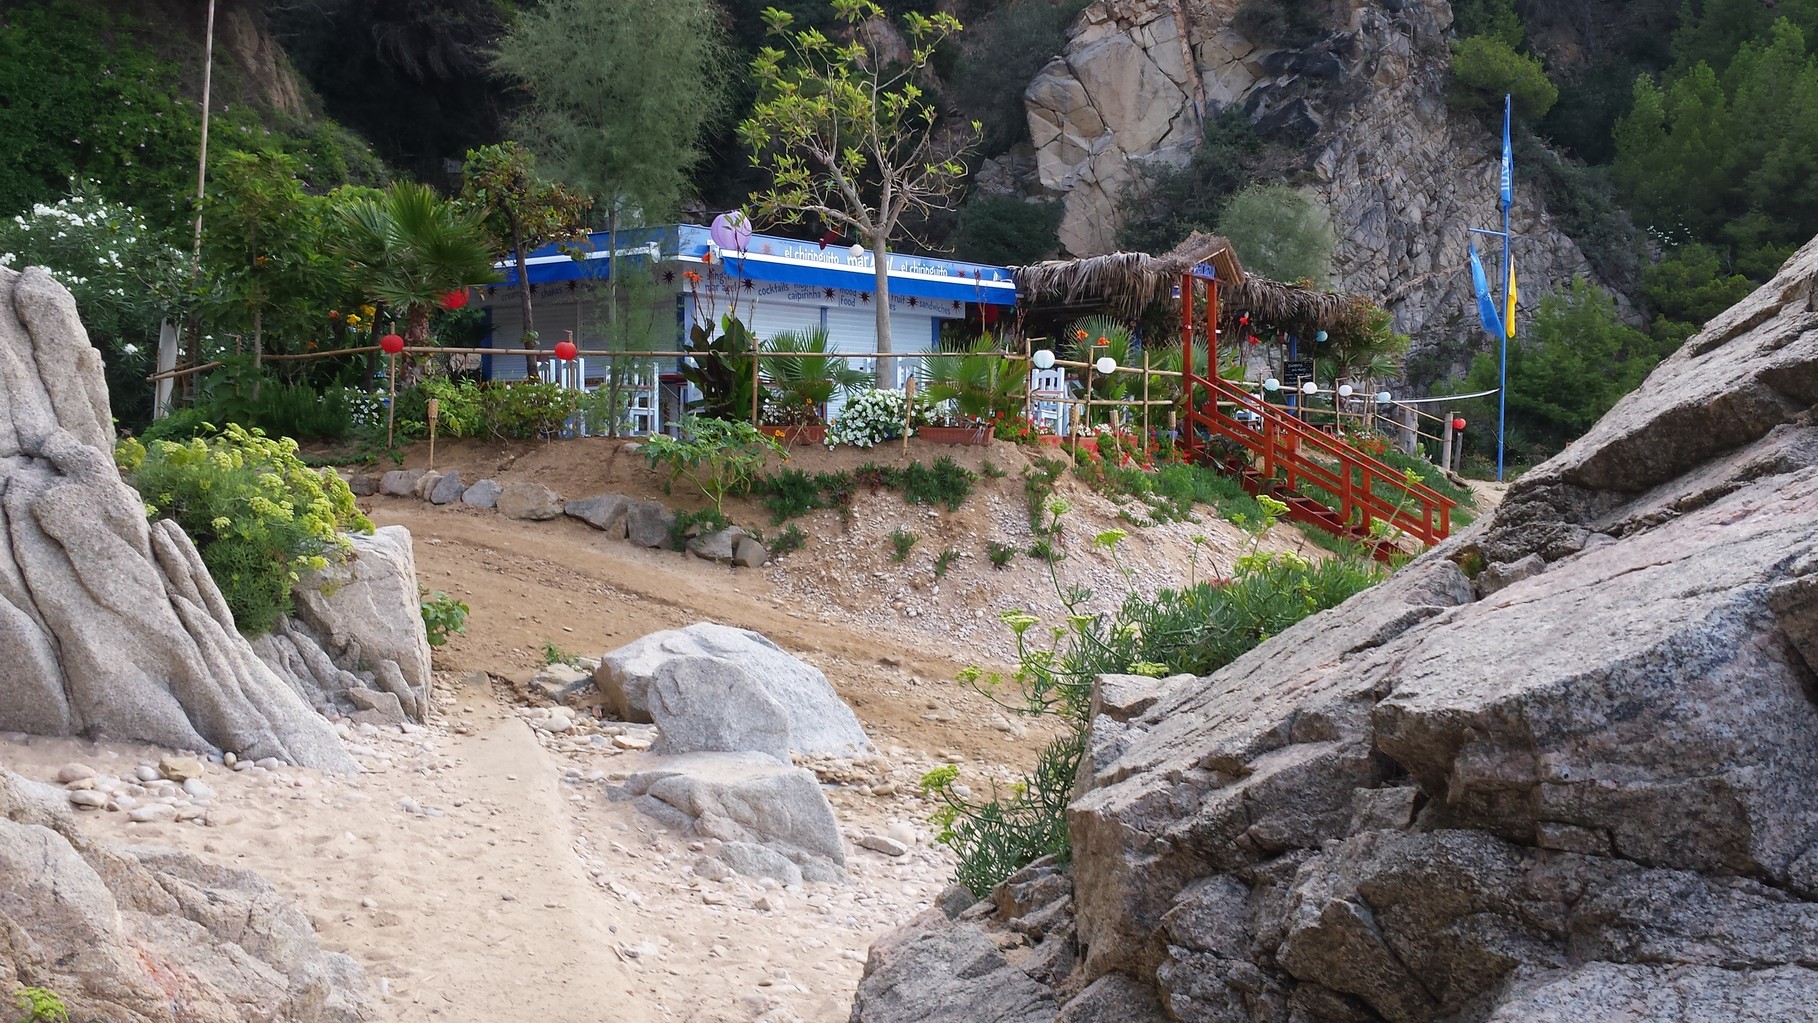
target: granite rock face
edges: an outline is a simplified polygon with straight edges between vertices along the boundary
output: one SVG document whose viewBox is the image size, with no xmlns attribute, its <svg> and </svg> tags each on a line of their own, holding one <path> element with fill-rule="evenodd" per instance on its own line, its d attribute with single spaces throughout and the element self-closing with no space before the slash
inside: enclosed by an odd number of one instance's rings
<svg viewBox="0 0 1818 1023">
<path fill-rule="evenodd" d="M 1818 554 L 1818 241 L 1758 292 L 1713 321 L 1579 441 L 1514 484 L 1496 513 L 1368 592 L 1293 627 L 1207 679 L 1105 680 L 1069 818 L 1075 857 L 1070 880 L 1081 961 L 1059 990 L 1073 992 L 1113 975 L 1147 986 L 1172 1020 L 1318 1023 L 1604 1019 L 1684 1023 L 1811 1018 L 1818 1001 L 1818 773 Z"/>
<path fill-rule="evenodd" d="M 113 462 L 114 436 L 99 354 L 89 343 L 69 292 L 35 267 L 20 273 L 0 268 L 0 666 L 0 728 L 52 735 L 90 734 L 198 750 L 228 750 L 253 759 L 268 757 L 340 773 L 357 769 L 326 720 L 260 660 L 240 633 L 192 543 L 172 521 L 147 524 L 140 496 L 122 480 Z"/>
<path fill-rule="evenodd" d="M 1065 47 L 1031 82 L 1024 93 L 1034 157 L 1016 151 L 981 170 L 982 188 L 1057 198 L 1065 205 L 1059 242 L 1074 257 L 1115 250 L 1121 197 L 1154 166 L 1183 166 L 1201 140 L 1204 123 L 1228 108 L 1241 109 L 1264 135 L 1307 138 L 1304 178 L 1340 233 L 1335 264 L 1337 286 L 1375 298 L 1394 314 L 1396 329 L 1424 341 L 1452 337 L 1475 316 L 1466 264 L 1467 227 L 1498 224 L 1499 139 L 1471 115 L 1454 112 L 1446 103 L 1451 6 L 1444 0 L 1336 0 L 1323 21 L 1338 28 L 1303 49 L 1282 49 L 1248 38 L 1233 24 L 1241 0 L 1096 0 L 1076 19 Z M 1513 227 L 1523 240 L 1521 273 L 1533 284 L 1522 295 L 1536 301 L 1554 283 L 1591 270 L 1578 246 L 1556 227 L 1532 178 L 1519 178 Z"/>
<path fill-rule="evenodd" d="M 62 794 L 0 770 L 0 989 L 10 993 L 24 985 L 51 988 L 67 1002 L 72 1019 L 148 1023 L 260 1023 L 279 1019 L 301 1023 L 356 1023 L 381 1018 L 370 1002 L 363 970 L 346 955 L 322 951 L 307 918 L 255 873 L 210 865 L 185 853 L 147 847 L 104 846 L 83 840 L 61 806 Z"/>
</svg>

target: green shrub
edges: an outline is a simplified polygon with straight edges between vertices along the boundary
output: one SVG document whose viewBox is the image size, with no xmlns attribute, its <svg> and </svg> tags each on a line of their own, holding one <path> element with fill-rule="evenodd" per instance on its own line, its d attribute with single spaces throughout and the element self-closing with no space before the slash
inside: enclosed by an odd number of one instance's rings
<svg viewBox="0 0 1818 1023">
<path fill-rule="evenodd" d="M 207 408 L 190 406 L 177 409 L 147 426 L 138 436 L 142 444 L 149 445 L 155 441 L 171 441 L 182 442 L 198 436 L 213 433 L 216 428 L 215 421 Z"/>
<path fill-rule="evenodd" d="M 912 504 L 945 506 L 948 511 L 957 511 L 970 494 L 977 479 L 977 474 L 958 465 L 951 456 L 938 456 L 932 466 L 926 466 L 919 462 L 912 463 L 901 471 L 899 478 L 905 501 Z"/>
<path fill-rule="evenodd" d="M 21 987 L 15 994 L 18 1008 L 27 1014 L 16 1023 L 68 1023 L 70 1018 L 66 1003 L 54 992 L 44 987 Z"/>
<path fill-rule="evenodd" d="M 981 122 L 981 154 L 988 157 L 1002 153 L 1028 137 L 1028 121 L 1022 98 L 1029 81 L 1052 59 L 1066 47 L 1068 25 L 1086 5 L 1085 0 L 1024 0 L 995 6 L 985 17 L 971 19 L 960 41 L 964 52 L 943 53 L 938 63 L 942 75 L 949 83 L 948 98 Z"/>
<path fill-rule="evenodd" d="M 775 539 L 768 544 L 767 549 L 773 559 L 804 548 L 806 541 L 806 536 L 798 526 L 790 524 L 779 532 Z"/>
<path fill-rule="evenodd" d="M 1337 236 L 1326 209 L 1297 189 L 1274 183 L 1251 185 L 1231 197 L 1218 214 L 1217 228 L 1243 256 L 1245 269 L 1281 281 L 1309 280 L 1322 287 L 1329 280 Z"/>
<path fill-rule="evenodd" d="M 1530 122 L 1544 117 L 1558 99 L 1558 89 L 1547 77 L 1541 62 L 1535 57 L 1518 52 L 1505 38 L 1495 35 L 1479 35 L 1463 39 L 1454 44 L 1452 62 L 1455 102 L 1468 109 L 1501 110 L 1505 94 L 1512 96 L 1516 113 Z"/>
<path fill-rule="evenodd" d="M 1196 229 L 1210 230 L 1227 201 L 1253 179 L 1264 143 L 1241 109 L 1234 105 L 1206 122 L 1202 140 L 1185 168 L 1176 168 L 1160 163 L 1148 169 L 1117 199 L 1122 224 L 1117 235 L 1120 248 L 1161 254 L 1173 248 Z M 1270 5 L 1276 0 L 1259 0 Z"/>
<path fill-rule="evenodd" d="M 914 533 L 898 528 L 889 535 L 892 547 L 891 559 L 892 563 L 901 563 L 905 561 L 910 551 L 918 541 L 918 537 Z"/>
<path fill-rule="evenodd" d="M 988 557 L 995 569 L 1002 569 L 1008 566 L 1017 552 L 1016 547 L 997 541 L 987 541 L 986 548 Z"/>
<path fill-rule="evenodd" d="M 1041 629 L 1039 617 L 1022 611 L 1005 611 L 998 617 L 1013 632 L 1018 652 L 1018 668 L 1006 675 L 969 667 L 960 679 L 1019 714 L 1055 715 L 1067 730 L 1041 753 L 1035 770 L 1009 789 L 980 801 L 955 792 L 956 768 L 940 768 L 923 777 L 923 789 L 943 802 L 934 819 L 941 829 L 938 838 L 958 853 L 955 881 L 981 897 L 1016 869 L 1042 856 L 1070 856 L 1065 814 L 1089 722 L 1092 683 L 1097 674 L 1130 673 L 1160 677 L 1178 673 L 1209 674 L 1305 617 L 1335 605 L 1380 580 L 1382 571 L 1371 562 L 1334 560 L 1315 565 L 1293 555 L 1252 555 L 1238 559 L 1228 583 L 1202 583 L 1145 597 L 1131 590 L 1114 614 L 1087 614 L 1080 611 L 1081 592 L 1060 593 L 1067 608 L 1064 625 Z M 1109 531 L 1094 541 L 1115 553 L 1122 531 Z"/>
<path fill-rule="evenodd" d="M 976 195 L 960 208 L 958 225 L 947 241 L 959 258 L 996 265 L 1025 265 L 1053 257 L 1058 249 L 1058 233 L 1065 211 L 1060 201 L 1029 202 L 1013 196 Z"/>
<path fill-rule="evenodd" d="M 439 647 L 446 644 L 450 635 L 466 633 L 466 618 L 470 609 L 465 603 L 449 597 L 441 591 L 430 593 L 425 590 L 421 604 L 421 612 L 430 646 Z"/>
<path fill-rule="evenodd" d="M 145 501 L 149 518 L 175 520 L 195 543 L 243 634 L 260 635 L 292 610 L 291 588 L 303 573 L 344 558 L 350 547 L 342 530 L 372 531 L 372 523 L 356 510 L 352 492 L 332 471 L 310 469 L 298 457 L 294 439 L 272 439 L 230 423 L 217 436 L 193 438 L 186 442 L 155 441 L 148 446 L 130 438 L 121 442 L 116 457 Z"/>
<path fill-rule="evenodd" d="M 684 551 L 691 536 L 717 532 L 732 526 L 731 520 L 716 508 L 707 508 L 696 511 L 678 511 L 670 527 L 669 542 L 672 550 Z"/>
<path fill-rule="evenodd" d="M 649 437 L 641 448 L 642 455 L 653 468 L 666 469 L 669 474 L 666 488 L 677 479 L 685 478 L 710 500 L 716 514 L 723 514 L 723 500 L 731 493 L 747 493 L 770 457 L 784 454 L 780 445 L 747 422 L 686 416 L 680 421 L 680 439 L 660 434 Z"/>
<path fill-rule="evenodd" d="M 934 563 L 934 575 L 937 580 L 945 577 L 953 563 L 957 561 L 960 556 L 959 551 L 952 549 L 947 549 L 937 556 Z"/>
<path fill-rule="evenodd" d="M 786 468 L 777 473 L 758 477 L 753 481 L 752 492 L 761 495 L 764 506 L 772 512 L 772 524 L 781 524 L 789 519 L 807 514 L 822 505 L 821 488 L 816 477 L 800 470 Z"/>
</svg>

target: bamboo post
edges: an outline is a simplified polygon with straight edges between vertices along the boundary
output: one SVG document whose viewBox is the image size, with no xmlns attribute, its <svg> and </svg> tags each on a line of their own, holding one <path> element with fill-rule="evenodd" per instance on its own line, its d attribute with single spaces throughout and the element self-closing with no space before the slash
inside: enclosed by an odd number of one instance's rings
<svg viewBox="0 0 1818 1023">
<path fill-rule="evenodd" d="M 439 400 L 431 397 L 427 402 L 426 409 L 429 443 L 429 451 L 428 468 L 433 470 L 435 459 L 435 446 L 439 414 Z"/>
<path fill-rule="evenodd" d="M 1142 384 L 1142 448 L 1147 453 L 1150 437 L 1150 415 L 1149 411 L 1150 391 L 1150 357 L 1146 346 L 1143 351 Z"/>
<path fill-rule="evenodd" d="M 389 396 L 387 415 L 387 448 L 395 447 L 394 434 L 396 391 L 397 359 L 396 354 L 389 354 L 388 378 Z"/>
<path fill-rule="evenodd" d="M 907 461 L 909 446 L 909 438 L 912 430 L 917 378 L 911 375 L 904 383 L 905 407 L 905 414 L 903 437 L 903 456 Z"/>
<path fill-rule="evenodd" d="M 1025 336 L 1023 342 L 1023 419 L 1035 419 L 1035 345 Z"/>
<path fill-rule="evenodd" d="M 1442 473 L 1450 473 L 1452 466 L 1452 456 L 1454 435 L 1453 422 L 1456 414 L 1447 410 L 1443 424 L 1443 434 L 1440 466 Z"/>
<path fill-rule="evenodd" d="M 760 379 L 761 361 L 758 357 L 756 345 L 754 340 L 752 351 L 752 385 L 751 422 L 754 427 L 759 426 L 760 406 L 760 399 L 762 391 Z"/>
<path fill-rule="evenodd" d="M 1093 349 L 1088 347 L 1085 370 L 1085 384 L 1084 393 L 1085 397 L 1084 414 L 1086 427 L 1090 431 L 1092 424 L 1090 406 L 1094 391 L 1095 360 L 1093 358 Z"/>
</svg>

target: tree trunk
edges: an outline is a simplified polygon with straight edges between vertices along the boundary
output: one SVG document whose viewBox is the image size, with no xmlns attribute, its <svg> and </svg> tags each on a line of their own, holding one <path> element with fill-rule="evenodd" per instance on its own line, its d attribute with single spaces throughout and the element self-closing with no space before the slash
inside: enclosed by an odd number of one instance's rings
<svg viewBox="0 0 1818 1023">
<path fill-rule="evenodd" d="M 537 379 L 538 356 L 535 351 L 539 346 L 535 337 L 531 295 L 528 277 L 526 248 L 514 221 L 511 227 L 513 248 L 518 278 L 518 293 L 522 324 L 521 344 L 532 353 L 526 355 L 526 374 L 531 379 Z"/>
<path fill-rule="evenodd" d="M 619 319 L 618 298 L 619 269 L 616 264 L 617 242 L 617 209 L 615 204 L 608 210 L 607 225 L 608 241 L 608 295 L 604 323 L 607 347 L 612 350 L 621 350 L 618 333 Z M 620 434 L 620 414 L 619 410 L 620 382 L 623 360 L 611 357 L 607 361 L 606 381 L 608 392 L 608 435 L 617 438 Z"/>
<path fill-rule="evenodd" d="M 261 305 L 255 307 L 254 313 L 253 336 L 253 360 L 254 372 L 251 398 L 255 401 L 259 399 L 262 373 L 262 316 L 263 310 Z"/>
<path fill-rule="evenodd" d="M 876 350 L 880 356 L 889 354 L 893 351 L 890 321 L 887 240 L 886 233 L 880 230 L 871 237 L 871 246 L 874 259 L 876 322 L 877 339 Z M 888 365 L 893 360 L 878 358 L 875 375 L 878 388 L 890 387 L 894 379 L 894 369 Z"/>
</svg>

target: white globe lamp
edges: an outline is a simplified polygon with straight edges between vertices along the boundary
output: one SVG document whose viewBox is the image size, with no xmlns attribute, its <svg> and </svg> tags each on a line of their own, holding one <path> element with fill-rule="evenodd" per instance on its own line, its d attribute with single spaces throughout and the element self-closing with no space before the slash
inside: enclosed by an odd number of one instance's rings
<svg viewBox="0 0 1818 1023">
<path fill-rule="evenodd" d="M 1046 370 L 1051 368 L 1055 365 L 1056 359 L 1055 353 L 1048 349 L 1041 349 L 1033 352 L 1032 359 L 1033 365 L 1040 370 Z"/>
<path fill-rule="evenodd" d="M 1301 388 L 1303 394 L 1310 396 L 1316 395 L 1319 391 L 1317 383 L 1313 381 L 1306 381 Z"/>
<path fill-rule="evenodd" d="M 1342 384 L 1337 389 L 1337 393 L 1340 398 L 1350 398 L 1354 393 L 1354 389 L 1352 385 L 1348 384 Z"/>
<path fill-rule="evenodd" d="M 863 258 L 865 254 L 865 247 L 860 243 L 855 242 L 850 246 L 849 251 L 851 258 L 855 260 Z"/>
<path fill-rule="evenodd" d="M 1264 390 L 1272 392 L 1279 390 L 1281 386 L 1280 381 L 1275 378 L 1271 377 L 1266 379 L 1261 383 Z"/>
<path fill-rule="evenodd" d="M 1392 399 L 1391 394 L 1386 391 L 1378 393 L 1375 397 L 1377 402 L 1381 404 L 1389 403 Z"/>
<path fill-rule="evenodd" d="M 1117 368 L 1117 363 L 1111 356 L 1105 356 L 1099 358 L 1095 363 L 1095 368 L 1098 373 L 1102 375 L 1109 375 L 1115 372 Z"/>
</svg>

